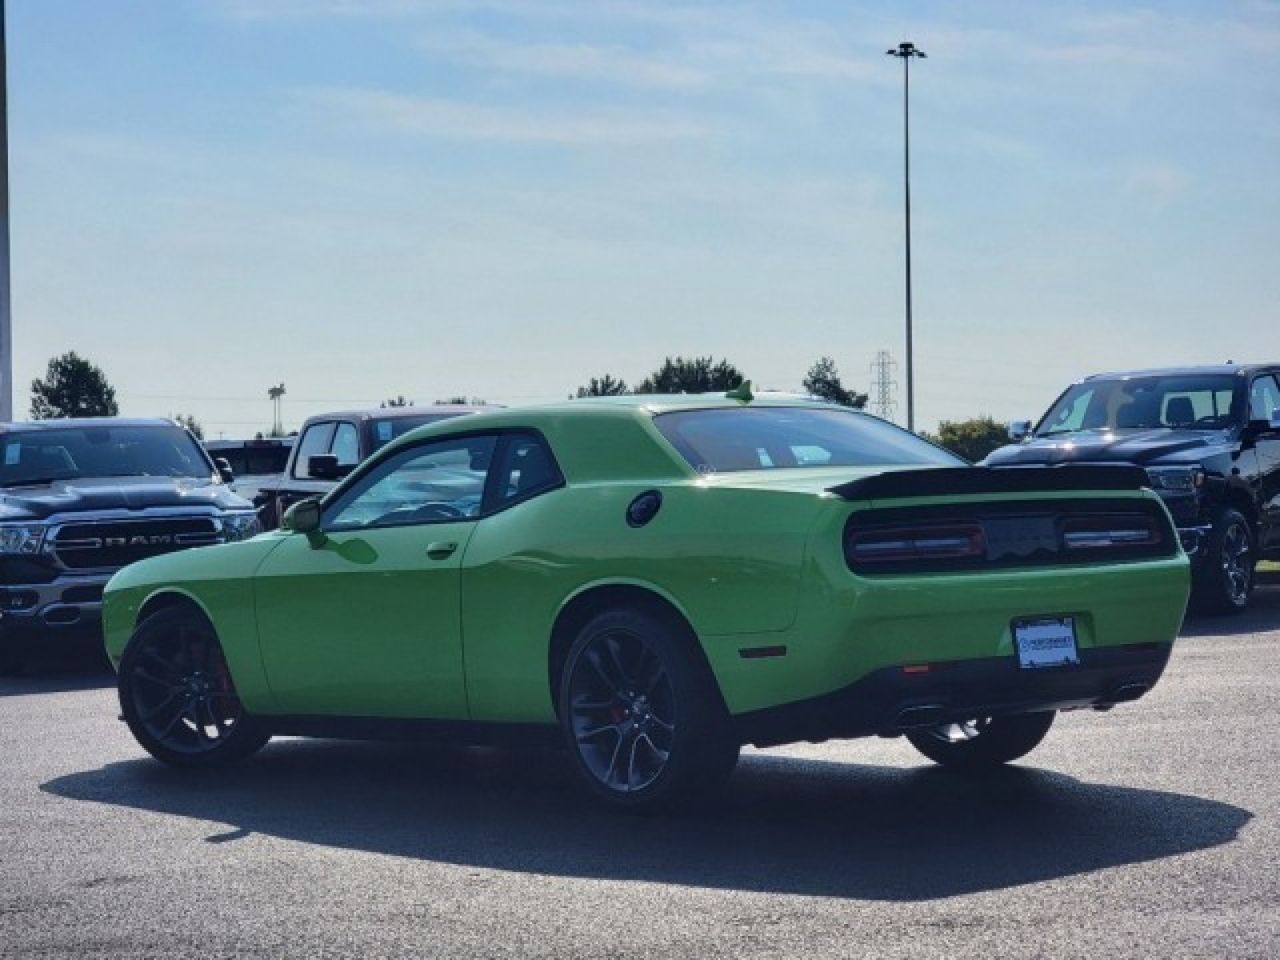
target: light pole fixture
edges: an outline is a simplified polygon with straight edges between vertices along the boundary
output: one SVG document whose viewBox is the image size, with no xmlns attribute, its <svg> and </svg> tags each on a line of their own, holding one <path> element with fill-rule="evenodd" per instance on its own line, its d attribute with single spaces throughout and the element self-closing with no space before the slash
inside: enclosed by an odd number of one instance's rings
<svg viewBox="0 0 1280 960">
<path fill-rule="evenodd" d="M 890 48 L 885 54 L 901 59 L 903 64 L 904 92 L 904 196 L 905 222 L 905 305 L 906 327 L 906 356 L 907 428 L 914 432 L 914 392 L 913 369 L 911 241 L 910 166 L 909 133 L 909 64 L 912 58 L 927 58 L 926 54 L 908 41 L 903 41 L 895 48 Z"/>
</svg>

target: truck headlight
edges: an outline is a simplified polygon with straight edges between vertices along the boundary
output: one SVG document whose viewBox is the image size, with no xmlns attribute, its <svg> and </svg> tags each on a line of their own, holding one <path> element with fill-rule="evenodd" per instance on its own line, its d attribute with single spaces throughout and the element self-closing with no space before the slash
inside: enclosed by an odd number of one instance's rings
<svg viewBox="0 0 1280 960">
<path fill-rule="evenodd" d="M 250 538 L 261 532 L 261 526 L 256 513 L 251 511 L 228 513 L 222 517 L 223 530 L 226 541 L 231 542 Z"/>
<path fill-rule="evenodd" d="M 1204 482 L 1205 472 L 1201 467 L 1150 467 L 1147 471 L 1153 489 L 1158 492 L 1181 493 L 1193 493 L 1200 489 Z"/>
<path fill-rule="evenodd" d="M 22 523 L 1 523 L 0 528 L 0 555 L 34 555 L 40 551 L 46 527 L 42 524 Z"/>
</svg>

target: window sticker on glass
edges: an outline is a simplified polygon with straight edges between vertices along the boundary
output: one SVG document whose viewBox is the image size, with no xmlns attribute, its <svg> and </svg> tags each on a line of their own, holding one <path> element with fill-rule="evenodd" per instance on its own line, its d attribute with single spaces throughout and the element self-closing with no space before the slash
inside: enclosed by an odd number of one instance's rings
<svg viewBox="0 0 1280 960">
<path fill-rule="evenodd" d="M 380 421 L 376 423 L 376 434 L 378 442 L 382 444 L 389 442 L 392 438 L 393 434 L 393 426 L 391 422 L 387 421 Z"/>
</svg>

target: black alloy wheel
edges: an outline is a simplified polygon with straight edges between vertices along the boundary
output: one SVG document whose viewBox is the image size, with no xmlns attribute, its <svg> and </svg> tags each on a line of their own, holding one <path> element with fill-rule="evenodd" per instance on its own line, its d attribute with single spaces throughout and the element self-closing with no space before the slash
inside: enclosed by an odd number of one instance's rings
<svg viewBox="0 0 1280 960">
<path fill-rule="evenodd" d="M 674 688 L 659 655 L 638 632 L 616 629 L 596 634 L 578 654 L 569 678 L 570 722 L 581 759 L 593 777 L 609 790 L 627 792 L 645 789 L 661 775 L 669 760 L 675 733 Z"/>
<path fill-rule="evenodd" d="M 1252 527 L 1246 517 L 1234 509 L 1229 508 L 1222 511 L 1215 519 L 1211 533 L 1205 540 L 1203 565 L 1194 585 L 1198 606 L 1209 612 L 1224 613 L 1237 613 L 1247 608 L 1253 585 L 1256 560 Z"/>
<path fill-rule="evenodd" d="M 560 682 L 559 710 L 562 729 L 581 780 L 596 796 L 619 808 L 638 811 L 676 807 L 708 794 L 725 780 L 736 763 L 739 749 L 715 681 L 686 627 L 662 611 L 643 608 L 609 610 L 595 616 L 580 630 L 568 653 Z"/>
<path fill-rule="evenodd" d="M 241 759 L 266 744 L 268 736 L 261 733 L 240 702 L 218 638 L 205 617 L 195 610 L 174 607 L 147 618 L 135 631 L 120 665 L 118 684 L 122 714 L 140 744 L 156 758 L 173 765 L 192 767 L 215 766 Z"/>
</svg>

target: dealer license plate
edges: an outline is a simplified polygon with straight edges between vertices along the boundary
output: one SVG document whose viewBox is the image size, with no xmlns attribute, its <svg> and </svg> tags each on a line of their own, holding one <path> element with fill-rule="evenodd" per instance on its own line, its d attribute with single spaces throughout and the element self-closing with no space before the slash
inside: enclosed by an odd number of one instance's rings
<svg viewBox="0 0 1280 960">
<path fill-rule="evenodd" d="M 1013 625 L 1014 642 L 1018 653 L 1020 667 L 1027 669 L 1064 666 L 1079 663 L 1079 659 L 1074 618 L 1068 616 L 1015 621 Z"/>
</svg>

